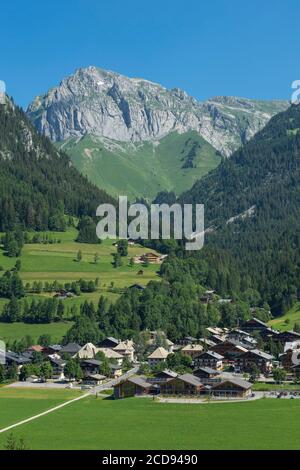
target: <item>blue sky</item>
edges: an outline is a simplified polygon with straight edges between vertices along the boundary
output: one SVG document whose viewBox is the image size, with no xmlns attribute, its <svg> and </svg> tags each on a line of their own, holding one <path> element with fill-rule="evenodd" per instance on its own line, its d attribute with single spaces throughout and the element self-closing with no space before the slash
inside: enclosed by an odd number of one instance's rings
<svg viewBox="0 0 300 470">
<path fill-rule="evenodd" d="M 254 98 L 291 98 L 291 81 L 300 79 L 300 30 L 299 26 L 300 4 L 299 0 L 252 0 L 248 2 L 233 0 L 69 0 L 29 0 L 3 0 L 0 6 L 0 80 L 5 80 L 8 94 L 12 95 L 17 103 L 26 106 L 35 95 L 43 93 L 80 67 L 94 65 L 119 72 L 129 76 L 142 77 L 162 84 L 167 87 L 180 87 L 200 100 L 216 95 L 236 95 Z"/>
</svg>

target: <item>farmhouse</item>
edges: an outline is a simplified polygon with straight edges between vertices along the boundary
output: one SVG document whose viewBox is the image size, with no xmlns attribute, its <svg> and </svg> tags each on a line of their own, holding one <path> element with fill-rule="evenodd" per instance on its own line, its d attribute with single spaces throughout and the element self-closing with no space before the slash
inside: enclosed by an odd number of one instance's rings
<svg viewBox="0 0 300 470">
<path fill-rule="evenodd" d="M 194 367 L 197 368 L 204 367 L 208 367 L 212 368 L 216 370 L 222 369 L 223 365 L 223 359 L 225 358 L 221 355 L 213 351 L 210 350 L 205 352 L 194 358 Z"/>
<path fill-rule="evenodd" d="M 154 253 L 146 253 L 141 256 L 141 261 L 143 262 L 147 262 L 151 264 L 157 264 L 162 262 L 163 258 L 161 255 L 158 255 Z"/>
<path fill-rule="evenodd" d="M 206 390 L 204 385 L 201 382 L 199 378 L 191 374 L 187 373 L 172 379 L 170 379 L 160 385 L 160 393 L 163 395 L 179 395 L 177 394 L 186 395 L 198 395 Z"/>
<path fill-rule="evenodd" d="M 152 367 L 159 363 L 164 362 L 169 354 L 169 353 L 166 349 L 162 347 L 159 347 L 153 351 L 148 357 L 148 363 L 150 367 Z"/>
<path fill-rule="evenodd" d="M 233 377 L 235 378 L 226 379 L 223 381 L 214 385 L 213 386 L 211 392 L 213 396 L 222 397 L 232 397 L 236 398 L 239 397 L 243 398 L 249 396 L 252 392 L 252 387 L 251 383 L 239 378 Z"/>
</svg>

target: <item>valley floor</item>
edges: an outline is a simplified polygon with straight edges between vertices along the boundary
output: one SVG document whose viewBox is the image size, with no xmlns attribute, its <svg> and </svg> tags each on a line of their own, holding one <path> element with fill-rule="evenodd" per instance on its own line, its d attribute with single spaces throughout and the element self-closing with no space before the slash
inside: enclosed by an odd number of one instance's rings
<svg viewBox="0 0 300 470">
<path fill-rule="evenodd" d="M 141 449 L 145 450 L 180 449 L 300 449 L 300 402 L 296 400 L 263 399 L 244 403 L 218 403 L 205 405 L 158 403 L 150 399 L 133 398 L 115 401 L 109 398 L 101 399 L 90 396 L 17 428 L 12 433 L 17 437 L 24 437 L 27 446 L 31 449 L 94 449 L 98 450 L 115 449 Z M 45 410 L 58 403 L 74 397 L 75 391 L 50 391 L 9 390 L 4 388 L 0 390 L 0 424 L 1 428 L 29 416 Z M 9 433 L 2 433 L 0 437 L 0 449 L 4 446 Z"/>
</svg>

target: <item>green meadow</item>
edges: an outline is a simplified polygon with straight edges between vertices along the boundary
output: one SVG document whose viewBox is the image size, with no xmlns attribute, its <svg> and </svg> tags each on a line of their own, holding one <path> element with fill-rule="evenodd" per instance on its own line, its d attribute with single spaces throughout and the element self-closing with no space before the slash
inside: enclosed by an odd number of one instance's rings
<svg viewBox="0 0 300 470">
<path fill-rule="evenodd" d="M 58 405 L 65 401 L 70 400 L 79 396 L 81 392 L 73 390 L 49 390 L 17 389 L 4 387 L 0 389 L 0 429 L 18 422 L 40 413 Z"/>
<path fill-rule="evenodd" d="M 13 434 L 18 437 L 25 437 L 26 444 L 31 449 L 91 449 L 100 450 L 119 449 L 128 450 L 135 449 L 152 450 L 220 449 L 300 449 L 300 400 L 291 400 L 263 399 L 246 403 L 170 404 L 161 404 L 146 398 L 135 398 L 116 401 L 109 399 L 95 399 L 95 397 L 88 397 L 13 430 Z M 20 409 L 30 403 L 21 397 L 17 409 L 4 397 L 3 403 L 10 406 L 2 419 L 6 425 L 20 419 Z M 9 433 L 0 434 L 0 449 L 5 443 Z M 51 408 L 52 403 L 46 399 L 44 404 Z M 5 389 L 0 391 L 0 406 L 2 410 L 1 394 Z"/>
<path fill-rule="evenodd" d="M 281 331 L 292 330 L 296 322 L 300 324 L 300 302 L 297 302 L 286 314 L 277 318 L 273 319 L 269 322 L 269 325 L 276 329 Z"/>
<path fill-rule="evenodd" d="M 128 257 L 123 257 L 123 265 L 115 269 L 112 264 L 114 254 L 117 250 L 112 240 L 106 240 L 96 245 L 76 242 L 77 230 L 73 228 L 65 232 L 44 232 L 54 239 L 59 239 L 61 243 L 45 244 L 27 244 L 22 248 L 20 276 L 24 283 L 43 282 L 52 282 L 57 281 L 62 284 L 80 279 L 91 280 L 98 278 L 99 283 L 96 291 L 91 293 L 82 293 L 80 296 L 64 300 L 65 310 L 69 312 L 71 306 L 75 304 L 79 306 L 86 300 L 98 303 L 100 295 L 104 295 L 110 302 L 116 302 L 122 290 L 131 285 L 137 283 L 145 285 L 152 280 L 158 280 L 159 265 L 151 265 L 147 267 L 140 265 L 130 266 L 130 259 L 135 256 L 149 251 L 153 251 L 138 245 L 128 248 Z M 59 341 L 71 325 L 66 312 L 65 322 L 46 325 L 25 325 L 21 323 L 9 324 L 0 323 L 0 339 L 20 339 L 26 335 L 29 335 L 36 339 L 43 333 L 49 333 L 55 340 Z M 13 267 L 17 258 L 9 258 L 0 249 L 0 265 L 4 271 Z M 42 293 L 33 295 L 27 295 L 27 299 L 48 297 L 54 294 Z M 0 299 L 0 312 L 7 301 L 7 299 Z M 76 258 L 79 249 L 82 253 L 82 259 L 79 263 Z M 94 262 L 94 257 L 97 252 L 99 259 L 96 265 Z M 143 274 L 138 273 L 142 270 Z"/>
<path fill-rule="evenodd" d="M 41 335 L 45 334 L 49 334 L 53 343 L 59 343 L 63 337 L 74 323 L 67 321 L 64 322 L 60 322 L 47 324 L 27 324 L 20 322 L 11 324 L 7 323 L 0 323 L 0 338 L 7 343 L 8 342 L 12 342 L 15 340 L 19 341 L 26 336 L 30 336 L 35 344 Z"/>
<path fill-rule="evenodd" d="M 168 135 L 157 142 L 146 142 L 138 144 L 110 141 L 110 149 L 100 139 L 91 135 L 86 135 L 80 139 L 72 138 L 58 145 L 68 153 L 78 170 L 98 186 L 115 196 L 125 194 L 132 200 L 142 197 L 153 199 L 159 191 L 174 191 L 177 195 L 190 188 L 200 178 L 220 163 L 221 158 L 217 151 L 194 130 L 181 134 L 174 132 Z"/>
</svg>

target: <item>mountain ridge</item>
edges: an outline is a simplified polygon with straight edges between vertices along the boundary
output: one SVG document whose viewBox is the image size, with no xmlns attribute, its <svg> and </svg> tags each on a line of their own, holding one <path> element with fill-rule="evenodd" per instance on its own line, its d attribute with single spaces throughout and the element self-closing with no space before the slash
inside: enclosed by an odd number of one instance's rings
<svg viewBox="0 0 300 470">
<path fill-rule="evenodd" d="M 271 116 L 288 107 L 288 102 L 277 100 L 266 101 L 235 97 L 227 97 L 217 96 L 203 102 L 197 100 L 178 88 L 168 89 L 154 82 L 139 78 L 130 78 L 114 72 L 91 66 L 77 70 L 74 74 L 62 80 L 59 86 L 52 88 L 45 95 L 36 97 L 27 109 L 27 114 L 40 132 L 55 141 L 62 141 L 72 137 L 90 134 L 124 142 L 135 142 L 160 140 L 171 132 L 183 133 L 192 130 L 196 131 L 218 151 L 227 156 L 248 140 L 267 123 Z"/>
</svg>

